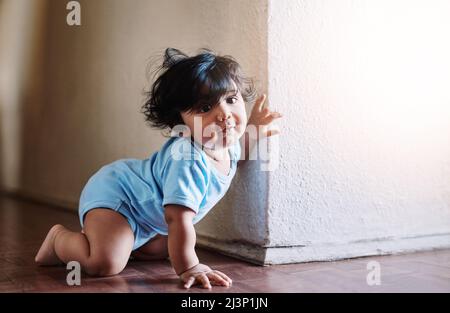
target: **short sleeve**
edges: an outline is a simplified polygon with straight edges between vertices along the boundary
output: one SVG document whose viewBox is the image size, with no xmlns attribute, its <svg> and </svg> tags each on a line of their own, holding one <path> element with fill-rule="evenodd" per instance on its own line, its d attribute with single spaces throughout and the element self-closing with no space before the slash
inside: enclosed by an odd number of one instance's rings
<svg viewBox="0 0 450 313">
<path fill-rule="evenodd" d="M 208 180 L 208 171 L 206 166 L 202 160 L 187 160 L 183 159 L 177 160 L 173 158 L 169 158 L 163 171 L 162 179 L 163 207 L 168 204 L 174 204 L 186 206 L 197 213 L 204 198 L 207 192 Z"/>
</svg>

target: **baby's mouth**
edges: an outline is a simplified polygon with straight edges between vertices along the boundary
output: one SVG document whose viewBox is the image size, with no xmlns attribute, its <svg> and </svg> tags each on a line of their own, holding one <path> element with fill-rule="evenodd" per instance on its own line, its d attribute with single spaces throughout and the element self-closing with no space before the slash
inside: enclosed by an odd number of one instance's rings
<svg viewBox="0 0 450 313">
<path fill-rule="evenodd" d="M 234 124 L 228 124 L 221 128 L 222 132 L 226 132 L 234 128 L 235 128 L 236 125 Z"/>
</svg>

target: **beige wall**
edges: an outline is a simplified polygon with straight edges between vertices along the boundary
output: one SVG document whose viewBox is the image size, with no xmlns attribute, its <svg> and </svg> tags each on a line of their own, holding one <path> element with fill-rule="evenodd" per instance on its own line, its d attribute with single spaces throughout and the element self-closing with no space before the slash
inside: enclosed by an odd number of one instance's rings
<svg viewBox="0 0 450 313">
<path fill-rule="evenodd" d="M 42 50 L 43 29 L 46 9 L 44 1 L 40 0 L 31 2 L 22 0 L 14 1 L 1 0 L 0 5 L 0 180 L 1 184 L 14 188 L 19 188 L 21 168 L 23 160 L 21 151 L 23 144 L 22 140 L 23 126 L 26 122 L 23 118 L 24 104 L 37 98 L 41 100 L 43 84 L 41 80 L 37 78 L 43 61 Z"/>
<path fill-rule="evenodd" d="M 146 158 L 159 148 L 165 139 L 159 132 L 146 126 L 139 110 L 143 102 L 143 90 L 150 85 L 146 77 L 146 66 L 150 57 L 160 54 L 170 45 L 192 54 L 202 47 L 209 47 L 220 53 L 233 55 L 238 59 L 249 74 L 259 79 L 258 86 L 266 87 L 266 1 L 174 0 L 151 1 L 147 0 L 109 0 L 81 1 L 81 26 L 67 26 L 66 21 L 66 1 L 56 0 L 45 1 L 1 0 L 2 22 L 0 60 L 2 67 L 0 114 L 1 121 L 0 162 L 0 183 L 3 189 L 76 209 L 80 192 L 88 178 L 104 164 L 120 158 Z"/>
</svg>

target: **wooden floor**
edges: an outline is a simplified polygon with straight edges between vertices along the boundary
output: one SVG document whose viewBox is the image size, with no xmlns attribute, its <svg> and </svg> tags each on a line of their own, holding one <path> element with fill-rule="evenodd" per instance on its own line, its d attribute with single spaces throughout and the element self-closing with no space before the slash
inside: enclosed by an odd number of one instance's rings
<svg viewBox="0 0 450 313">
<path fill-rule="evenodd" d="M 319 262 L 263 267 L 254 265 L 218 254 L 199 249 L 198 254 L 202 262 L 226 273 L 234 280 L 231 288 L 213 287 L 212 292 L 229 292 L 233 293 L 254 292 L 410 292 L 450 292 L 450 250 L 426 252 L 404 255 L 360 258 L 335 262 Z M 184 290 L 168 261 L 141 262 L 131 261 L 121 275 L 105 278 L 95 278 L 82 275 L 81 286 L 67 286 L 66 276 L 69 271 L 63 266 L 53 267 L 39 267 L 35 265 L 33 257 L 51 225 L 60 223 L 74 230 L 79 230 L 78 218 L 75 214 L 48 206 L 11 198 L 0 197 L 0 292 L 183 292 L 194 293 L 210 291 L 199 288 Z M 379 261 L 381 272 L 381 285 L 369 286 L 366 281 L 368 271 L 366 267 L 369 261 Z"/>
</svg>

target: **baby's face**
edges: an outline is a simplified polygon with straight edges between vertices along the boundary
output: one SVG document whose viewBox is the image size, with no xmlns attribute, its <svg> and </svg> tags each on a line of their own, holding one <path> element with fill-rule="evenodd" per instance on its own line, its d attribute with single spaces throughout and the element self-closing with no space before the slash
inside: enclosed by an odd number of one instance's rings
<svg viewBox="0 0 450 313">
<path fill-rule="evenodd" d="M 210 149 L 221 149 L 235 144 L 244 133 L 246 128 L 247 118 L 245 107 L 245 103 L 239 90 L 230 90 L 222 97 L 217 105 L 205 104 L 199 112 L 182 112 L 181 115 L 184 122 L 189 128 L 195 141 Z"/>
</svg>

